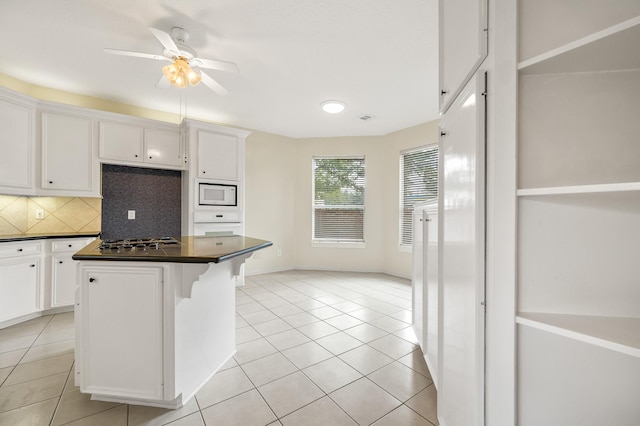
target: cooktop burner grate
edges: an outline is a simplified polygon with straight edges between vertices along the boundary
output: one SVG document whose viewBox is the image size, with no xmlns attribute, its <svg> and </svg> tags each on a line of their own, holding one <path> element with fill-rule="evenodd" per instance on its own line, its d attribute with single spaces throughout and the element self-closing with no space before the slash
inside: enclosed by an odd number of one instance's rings
<svg viewBox="0 0 640 426">
<path fill-rule="evenodd" d="M 143 238 L 121 239 L 111 239 L 105 240 L 97 247 L 101 251 L 119 251 L 142 250 L 146 250 L 159 249 L 166 246 L 177 246 L 182 244 L 178 240 L 172 237 L 162 237 L 158 238 Z"/>
</svg>

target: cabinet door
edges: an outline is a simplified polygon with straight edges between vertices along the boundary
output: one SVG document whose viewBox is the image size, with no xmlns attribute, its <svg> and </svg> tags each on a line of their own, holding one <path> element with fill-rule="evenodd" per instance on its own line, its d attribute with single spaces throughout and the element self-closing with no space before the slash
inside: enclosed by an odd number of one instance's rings
<svg viewBox="0 0 640 426">
<path fill-rule="evenodd" d="M 97 191 L 93 176 L 94 165 L 93 154 L 93 133 L 92 120 L 82 117 L 43 112 L 41 117 L 42 133 L 42 188 L 47 189 L 73 190 L 84 191 Z"/>
<path fill-rule="evenodd" d="M 484 74 L 471 80 L 441 120 L 440 124 L 442 137 L 440 142 L 441 168 L 440 215 L 441 221 L 440 248 L 442 256 L 440 273 L 439 364 L 438 415 L 442 423 L 451 426 L 470 426 L 483 424 L 484 390 L 484 255 L 485 239 L 484 235 L 485 151 L 484 126 Z"/>
<path fill-rule="evenodd" d="M 422 236 L 423 242 L 423 277 L 424 287 L 423 304 L 424 302 L 423 335 L 424 345 L 427 349 L 424 353 L 428 368 L 433 372 L 433 379 L 437 388 L 439 385 L 437 372 L 439 371 L 438 360 L 438 324 L 439 302 L 438 279 L 438 221 L 437 204 L 427 209 L 423 212 L 423 232 Z"/>
<path fill-rule="evenodd" d="M 0 188 L 3 193 L 15 193 L 19 194 L 32 193 L 34 189 L 33 170 L 33 124 L 34 108 L 20 105 L 12 102 L 0 100 L 0 147 Z"/>
<path fill-rule="evenodd" d="M 39 296 L 40 268 L 40 260 L 37 258 L 18 258 L 0 262 L 0 322 L 36 312 L 40 309 Z"/>
<path fill-rule="evenodd" d="M 51 277 L 51 306 L 53 307 L 73 305 L 75 299 L 76 281 L 76 270 L 77 262 L 72 259 L 72 253 L 64 254 L 52 256 L 51 261 L 52 272 Z"/>
<path fill-rule="evenodd" d="M 487 0 L 440 0 L 439 4 L 440 18 L 440 38 L 439 42 L 440 60 L 440 110 L 445 111 L 477 69 L 487 55 L 488 40 L 487 35 Z"/>
<path fill-rule="evenodd" d="M 417 209 L 413 211 L 413 240 L 412 253 L 413 257 L 412 272 L 412 324 L 414 333 L 423 352 L 425 352 L 424 331 L 424 319 L 425 309 L 424 302 L 424 278 L 423 273 L 424 269 L 423 260 L 423 210 Z"/>
<path fill-rule="evenodd" d="M 145 129 L 144 133 L 145 141 L 145 156 L 144 161 L 148 163 L 154 163 L 175 166 L 182 166 L 183 162 L 180 139 L 178 130 L 173 131 L 171 130 Z"/>
<path fill-rule="evenodd" d="M 237 181 L 239 178 L 239 142 L 237 137 L 224 135 L 203 131 L 198 131 L 198 177 L 205 178 Z"/>
<path fill-rule="evenodd" d="M 162 282 L 162 267 L 131 266 L 81 266 L 80 273 L 79 337 L 80 389 L 85 393 L 147 399 L 162 399 L 163 395 Z M 134 360 L 145 360 L 142 363 Z"/>
<path fill-rule="evenodd" d="M 100 133 L 99 154 L 100 158 L 107 159 L 126 161 L 142 162 L 144 129 L 140 127 L 109 122 L 100 122 Z"/>
</svg>

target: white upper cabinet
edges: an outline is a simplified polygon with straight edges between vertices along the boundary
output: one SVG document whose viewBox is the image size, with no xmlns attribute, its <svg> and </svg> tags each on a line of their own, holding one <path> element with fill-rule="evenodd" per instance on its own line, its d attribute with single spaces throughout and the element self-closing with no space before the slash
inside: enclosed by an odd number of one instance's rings
<svg viewBox="0 0 640 426">
<path fill-rule="evenodd" d="M 35 145 L 34 130 L 35 102 L 15 94 L 4 91 L 0 91 L 0 140 L 0 190 L 0 194 L 14 194 L 31 195 L 35 192 L 34 177 Z"/>
<path fill-rule="evenodd" d="M 189 154 L 186 172 L 183 176 L 182 233 L 186 235 L 194 235 L 194 219 L 196 215 L 206 211 L 233 215 L 240 223 L 244 222 L 244 192 L 245 138 L 250 135 L 249 131 L 194 120 L 184 119 L 181 127 L 186 149 Z M 200 182 L 231 183 L 237 186 L 237 206 L 200 206 L 199 201 L 199 186 Z"/>
<path fill-rule="evenodd" d="M 50 195 L 67 195 L 72 194 L 86 196 L 99 196 L 99 177 L 97 172 L 98 166 L 95 155 L 94 121 L 88 117 L 65 112 L 42 111 L 41 114 L 42 162 L 41 189 L 39 193 Z"/>
<path fill-rule="evenodd" d="M 200 130 L 198 133 L 198 178 L 227 180 L 234 181 L 239 180 L 240 139 L 234 136 L 223 135 Z"/>
<path fill-rule="evenodd" d="M 142 127 L 102 121 L 99 126 L 100 130 L 99 156 L 103 159 L 107 159 L 134 162 L 139 162 L 143 161 L 143 156 L 144 130 Z"/>
<path fill-rule="evenodd" d="M 151 127 L 137 122 L 126 123 L 103 121 L 100 124 L 100 142 L 99 154 L 100 158 L 114 164 L 135 165 L 143 167 L 174 168 L 182 168 L 184 159 L 178 126 L 165 126 Z"/>
<path fill-rule="evenodd" d="M 172 130 L 156 129 L 145 129 L 144 136 L 145 157 L 144 161 L 150 163 L 164 164 L 179 167 L 183 165 L 184 157 L 182 153 L 178 128 Z"/>
<path fill-rule="evenodd" d="M 440 26 L 439 52 L 440 60 L 440 109 L 443 113 L 448 108 L 477 69 L 487 55 L 488 40 L 487 35 L 487 0 L 439 0 Z"/>
</svg>

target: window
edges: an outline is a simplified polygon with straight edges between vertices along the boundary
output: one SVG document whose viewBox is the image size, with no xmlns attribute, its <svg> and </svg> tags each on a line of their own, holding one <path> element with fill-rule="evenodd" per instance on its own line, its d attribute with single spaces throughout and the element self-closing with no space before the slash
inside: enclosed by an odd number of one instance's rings
<svg viewBox="0 0 640 426">
<path fill-rule="evenodd" d="M 411 246 L 413 238 L 413 209 L 414 203 L 430 200 L 437 199 L 438 193 L 438 145 L 432 145 L 425 147 L 403 152 L 400 157 L 400 172 L 401 186 L 400 207 L 401 211 L 400 218 L 400 246 Z"/>
<path fill-rule="evenodd" d="M 364 242 L 364 219 L 365 161 L 364 157 L 314 157 L 313 162 L 314 185 L 313 216 L 313 240 L 321 242 Z"/>
</svg>

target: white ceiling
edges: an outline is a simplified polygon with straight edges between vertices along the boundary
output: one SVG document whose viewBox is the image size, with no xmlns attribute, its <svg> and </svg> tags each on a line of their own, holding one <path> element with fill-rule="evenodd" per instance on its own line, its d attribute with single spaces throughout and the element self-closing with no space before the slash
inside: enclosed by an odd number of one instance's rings
<svg viewBox="0 0 640 426">
<path fill-rule="evenodd" d="M 196 49 L 199 57 L 236 62 L 241 74 L 232 74 L 211 70 L 205 71 L 230 91 L 222 98 L 202 84 L 186 89 L 187 117 L 294 137 L 381 135 L 438 118 L 437 0 L 0 0 L 0 72 L 28 83 L 177 114 L 184 116 L 183 90 L 175 88 L 162 89 L 154 87 L 166 62 L 105 54 L 102 48 L 109 48 L 162 54 L 162 47 L 149 30 L 150 26 L 169 32 L 176 25 L 189 31 L 191 37 L 187 44 Z M 319 104 L 326 99 L 339 99 L 347 104 L 346 111 L 337 115 L 324 114 Z M 376 117 L 366 121 L 359 119 L 363 114 Z"/>
</svg>

